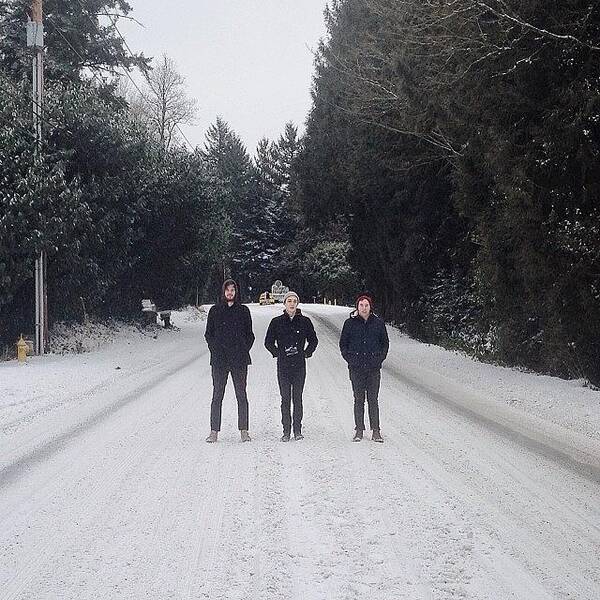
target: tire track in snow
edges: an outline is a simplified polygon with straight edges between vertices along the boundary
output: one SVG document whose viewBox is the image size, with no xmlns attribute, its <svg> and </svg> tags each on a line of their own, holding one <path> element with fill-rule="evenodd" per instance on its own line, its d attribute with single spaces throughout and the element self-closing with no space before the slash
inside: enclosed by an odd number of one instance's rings
<svg viewBox="0 0 600 600">
<path fill-rule="evenodd" d="M 455 458 L 456 452 L 448 453 L 449 448 L 444 446 L 441 442 L 439 444 L 431 443 L 437 441 L 427 437 L 425 424 L 418 424 L 408 428 L 410 436 L 419 440 L 419 447 L 410 448 L 409 455 L 417 457 L 422 453 L 422 458 L 418 460 L 425 473 L 429 473 L 439 485 L 440 493 L 450 493 L 458 505 L 465 504 L 464 497 L 469 498 L 467 504 L 471 504 L 474 508 L 480 503 L 490 509 L 494 519 L 503 524 L 499 528 L 493 520 L 493 525 L 488 524 L 477 517 L 477 511 L 468 510 L 467 515 L 473 511 L 474 523 L 480 528 L 488 542 L 487 555 L 498 555 L 498 549 L 493 546 L 489 547 L 489 540 L 493 539 L 498 530 L 512 533 L 518 541 L 513 547 L 525 549 L 538 546 L 542 548 L 539 536 L 534 533 L 523 534 L 522 529 L 532 517 L 531 515 L 524 516 L 521 527 L 516 526 L 514 522 L 514 516 L 509 517 L 502 514 L 492 499 L 480 494 L 481 481 L 477 481 L 475 477 L 465 478 L 465 473 L 472 471 L 477 472 L 477 463 L 467 468 L 463 464 L 462 473 L 457 473 L 454 465 L 450 464 Z M 518 550 L 512 563 L 513 573 L 522 571 L 521 582 L 528 581 L 528 587 L 524 588 L 532 592 L 531 597 L 546 597 L 549 592 L 541 587 L 539 582 L 545 580 L 548 573 L 558 574 L 564 571 L 564 566 L 561 567 L 561 559 L 547 559 L 546 565 L 542 559 L 540 569 L 530 562 L 526 554 Z M 549 587 L 553 589 L 552 593 L 574 594 L 578 597 L 586 598 L 596 590 L 594 583 L 588 584 L 585 577 L 572 577 L 568 578 L 574 580 L 562 586 L 559 578 Z M 387 408 L 387 402 L 382 402 L 383 424 L 396 425 L 398 432 L 408 429 L 406 419 L 401 419 L 397 408 L 393 412 Z M 508 473 L 509 481 L 513 476 L 508 462 L 498 461 L 498 455 L 489 453 L 483 463 L 487 462 L 491 477 L 499 468 L 499 473 Z M 582 550 L 587 548 L 589 556 L 590 548 L 598 547 L 598 541 L 597 536 L 588 534 L 581 544 Z M 504 550 L 500 552 L 508 555 L 515 552 L 510 545 L 502 542 Z M 391 442 L 397 446 L 399 452 L 407 449 L 400 446 L 395 435 L 391 440 L 389 436 L 386 443 Z M 504 579 L 506 587 L 511 590 L 511 581 L 501 574 L 500 579 Z M 388 384 L 386 392 L 387 397 L 397 396 L 395 389 L 393 395 L 389 394 L 392 384 Z M 531 495 L 521 487 L 519 494 L 527 498 Z M 458 475 L 458 480 L 463 480 L 464 488 L 452 481 Z M 337 340 L 333 335 L 330 341 L 333 348 Z M 347 412 L 351 414 L 351 399 L 348 404 Z M 592 488 L 595 487 L 591 481 L 584 484 Z M 414 410 L 419 410 L 417 402 L 413 402 Z M 490 489 L 497 489 L 492 480 Z M 450 412 L 449 419 L 457 419 L 456 415 L 452 417 Z M 508 489 L 513 489 L 515 484 L 510 484 Z M 348 385 L 348 397 L 352 396 Z M 600 555 L 599 551 L 593 552 L 596 556 Z M 444 439 L 445 435 L 441 434 L 440 439 Z M 542 493 L 538 498 L 543 500 Z M 423 405 L 423 409 L 427 409 L 427 405 Z M 384 384 L 389 378 L 384 378 Z M 547 503 L 541 502 L 542 507 Z M 476 489 L 478 493 L 471 493 Z M 440 465 L 441 469 L 434 466 Z M 471 427 L 475 430 L 475 424 Z M 481 462 L 481 456 L 477 457 Z M 542 456 L 537 460 L 543 460 Z M 494 436 L 498 434 L 491 432 Z M 473 435 L 480 435 L 478 432 Z M 576 479 L 580 478 L 575 474 Z M 468 438 L 464 441 L 468 442 Z M 447 457 L 444 461 L 443 457 Z M 481 540 L 477 543 L 481 544 Z"/>
<path fill-rule="evenodd" d="M 59 452 L 89 430 L 104 422 L 116 413 L 132 403 L 140 400 L 147 393 L 188 366 L 198 361 L 200 357 L 196 355 L 178 364 L 169 367 L 169 369 L 155 376 L 134 390 L 124 395 L 119 395 L 117 400 L 110 399 L 101 409 L 68 428 L 48 439 L 46 430 L 44 440 L 40 443 L 34 443 L 32 449 L 27 449 L 25 453 L 0 468 L 0 490 L 14 483 L 29 469 L 46 461 L 53 455 Z M 105 395 L 111 396 L 109 391 Z"/>
<path fill-rule="evenodd" d="M 54 570 L 59 552 L 69 565 L 68 555 L 78 537 L 93 528 L 94 523 L 106 521 L 106 517 L 114 508 L 110 501 L 118 493 L 124 482 L 132 478 L 142 465 L 151 463 L 153 451 L 157 452 L 173 438 L 158 432 L 169 430 L 176 417 L 172 408 L 177 404 L 176 400 L 167 405 L 160 403 L 145 412 L 141 419 L 119 422 L 119 427 L 111 432 L 115 437 L 106 439 L 106 430 L 91 432 L 103 450 L 107 464 L 97 464 L 98 455 L 89 456 L 84 462 L 79 456 L 77 461 L 67 461 L 78 466 L 66 473 L 70 478 L 71 496 L 67 505 L 62 504 L 66 492 L 58 484 L 54 497 L 40 496 L 25 520 L 13 526 L 22 528 L 20 537 L 34 538 L 33 545 L 25 548 L 25 542 L 18 544 L 17 550 L 22 549 L 25 553 L 25 559 L 20 561 L 14 575 L 1 587 L 3 599 L 25 598 L 58 597 L 54 595 L 47 595 L 48 580 L 55 575 Z M 59 517 L 53 527 L 45 523 L 33 524 L 29 518 L 32 512 L 42 516 L 36 519 L 50 519 L 53 514 Z M 57 540 L 55 534 L 56 528 L 61 532 L 62 537 L 56 553 Z M 37 595 L 33 593 L 36 583 L 42 586 Z M 97 469 L 110 476 L 98 477 Z M 144 435 L 153 430 L 156 438 Z M 66 582 L 61 580 L 58 594 Z M 68 580 L 69 571 L 61 575 Z M 40 576 L 46 577 L 46 581 L 39 581 Z M 124 447 L 129 449 L 124 456 Z M 157 439 L 162 445 L 156 446 Z M 39 536 L 35 533 L 39 527 Z"/>
<path fill-rule="evenodd" d="M 356 488 L 361 490 L 361 480 L 366 480 L 365 494 L 375 496 L 376 500 L 372 505 L 371 519 L 375 518 L 380 521 L 380 537 L 388 546 L 388 564 L 407 575 L 398 589 L 379 591 L 387 594 L 391 593 L 408 598 L 420 597 L 425 598 L 465 597 L 468 581 L 468 567 L 472 545 L 472 534 L 469 528 L 465 529 L 466 519 L 452 510 L 430 504 L 421 487 L 414 488 L 414 481 L 404 478 L 403 467 L 410 467 L 414 472 L 414 466 L 405 461 L 397 472 L 391 467 L 393 461 L 403 456 L 400 452 L 392 453 L 388 447 L 374 445 L 368 438 L 358 444 L 349 442 L 353 429 L 352 394 L 345 365 L 331 362 L 318 364 L 324 373 L 319 379 L 329 381 L 325 389 L 338 391 L 338 397 L 325 394 L 325 398 L 334 411 L 348 446 L 348 453 L 354 466 L 350 467 L 348 476 Z M 428 568 L 427 564 L 442 558 L 445 570 L 435 567 Z M 337 348 L 337 340 L 328 339 L 332 351 Z M 429 538 L 429 531 L 432 537 L 423 545 L 424 538 Z M 389 558 L 391 554 L 395 555 L 395 561 Z"/>
<path fill-rule="evenodd" d="M 288 507 L 285 498 L 285 483 L 290 474 L 280 454 L 279 429 L 279 393 L 276 381 L 275 362 L 263 349 L 255 360 L 256 373 L 252 379 L 252 391 L 254 398 L 253 412 L 261 415 L 255 420 L 253 447 L 255 451 L 252 469 L 248 468 L 247 486 L 252 486 L 252 502 L 240 505 L 240 510 L 251 507 L 249 522 L 244 530 L 254 542 L 246 545 L 245 553 L 250 565 L 247 584 L 233 598 L 241 600 L 250 597 L 272 600 L 293 596 L 293 580 L 295 552 L 287 537 Z M 256 320 L 257 339 L 261 347 L 270 313 L 267 313 L 267 319 Z M 227 574 L 230 578 L 236 574 L 234 570 Z M 228 595 L 223 595 L 224 600 L 230 600 Z M 233 591 L 229 586 L 228 594 Z"/>
<path fill-rule="evenodd" d="M 169 495 L 183 495 L 193 481 L 193 475 L 195 466 L 204 467 L 203 463 L 195 460 L 194 448 L 198 447 L 198 440 L 194 433 L 194 418 L 190 424 L 190 415 L 197 418 L 196 400 L 191 393 L 183 393 L 178 403 L 173 406 L 169 426 L 159 434 L 145 430 L 144 435 L 156 438 L 158 442 L 150 448 L 148 459 L 137 469 L 128 474 L 118 492 L 111 500 L 112 507 L 97 523 L 93 536 L 92 555 L 105 557 L 114 568 L 106 575 L 104 585 L 87 590 L 87 597 L 101 597 L 108 594 L 108 598 L 116 595 L 124 598 L 147 597 L 164 599 L 174 596 L 179 579 L 172 580 L 186 555 L 181 552 L 177 518 L 168 511 L 173 510 L 178 517 L 182 513 L 167 502 Z M 189 538 L 189 529 L 186 528 L 184 540 Z M 164 391 L 160 396 L 166 400 Z M 171 472 L 170 465 L 176 467 Z"/>
<path fill-rule="evenodd" d="M 209 476 L 204 480 L 205 484 L 202 488 L 204 497 L 198 508 L 196 516 L 192 523 L 194 525 L 192 551 L 189 562 L 182 574 L 182 585 L 179 591 L 178 597 L 189 599 L 198 597 L 207 598 L 211 597 L 201 587 L 198 591 L 200 596 L 196 595 L 195 591 L 196 577 L 205 582 L 211 578 L 214 561 L 215 548 L 218 542 L 227 496 L 231 486 L 233 465 L 232 456 L 230 448 L 223 447 L 218 449 L 219 455 L 217 460 L 213 459 L 210 464 Z"/>
<path fill-rule="evenodd" d="M 518 445 L 511 450 L 512 458 L 507 458 L 498 453 L 497 446 L 507 453 L 512 443 L 493 433 L 494 451 L 473 424 L 468 423 L 458 425 L 463 432 L 459 439 L 455 432 L 448 436 L 448 430 L 457 426 L 457 417 L 449 412 L 438 436 L 432 436 L 425 433 L 433 424 L 412 424 L 410 414 L 402 422 L 402 429 L 409 429 L 403 443 L 411 445 L 410 455 L 423 454 L 419 464 L 444 488 L 473 506 L 483 506 L 486 510 L 475 521 L 488 539 L 497 539 L 496 546 L 489 550 L 488 555 L 502 555 L 505 563 L 511 561 L 513 574 L 519 573 L 522 582 L 529 578 L 532 596 L 548 594 L 547 586 L 552 587 L 552 593 L 585 598 L 597 588 L 597 575 L 591 580 L 580 572 L 580 565 L 590 561 L 590 548 L 597 548 L 591 554 L 599 568 L 600 549 L 597 531 L 581 528 L 583 539 L 579 539 L 576 526 L 563 524 L 564 536 L 556 536 L 556 523 L 568 522 L 567 514 L 562 509 L 563 501 L 555 502 L 555 496 L 547 485 L 553 485 L 560 465 L 549 462 L 545 473 L 532 483 L 531 475 L 516 475 L 516 465 L 525 460 L 544 461 L 537 453 L 524 454 Z M 566 476 L 592 499 L 594 484 L 567 469 Z M 393 424 L 400 423 L 401 414 L 386 409 L 385 419 Z M 571 576 L 566 578 L 559 574 L 565 573 L 565 560 L 571 561 Z M 573 560 L 570 553 L 578 547 L 582 563 Z M 573 502 L 572 492 L 568 488 L 560 490 L 562 494 Z M 564 544 L 568 538 L 575 546 L 566 554 Z M 557 522 L 548 521 L 548 515 L 556 512 Z M 545 515 L 546 523 L 535 524 L 541 515 Z M 460 440 L 458 449 L 449 442 Z M 504 576 L 508 584 L 513 578 Z M 594 510 L 592 500 L 588 510 Z M 536 463 L 536 474 L 541 469 Z M 400 408 L 406 415 L 407 409 Z M 443 412 L 437 418 L 444 418 Z"/>
<path fill-rule="evenodd" d="M 596 483 L 600 483 L 600 443 L 575 432 L 564 432 L 557 426 L 539 420 L 535 421 L 530 415 L 505 406 L 495 405 L 482 400 L 480 396 L 467 388 L 461 388 L 460 385 L 433 372 L 426 373 L 431 379 L 443 380 L 445 392 L 441 393 L 438 387 L 426 382 L 424 373 L 419 377 L 409 371 L 390 356 L 383 366 L 383 372 L 389 374 L 402 384 L 420 395 L 440 404 L 464 417 L 475 421 L 519 444 L 548 458 L 555 460 Z M 325 316 L 312 313 L 307 313 L 316 320 L 335 338 L 339 338 L 340 329 Z M 538 428 L 543 424 L 546 429 L 542 431 Z M 411 365 L 413 369 L 418 367 Z"/>
<path fill-rule="evenodd" d="M 551 527 L 546 541 L 542 540 L 540 530 L 530 531 L 540 511 L 550 510 L 552 500 L 540 493 L 537 498 L 540 504 L 536 505 L 530 493 L 514 475 L 515 459 L 520 460 L 522 453 L 518 445 L 513 450 L 513 460 L 506 460 L 488 448 L 489 442 L 476 442 L 482 433 L 468 422 L 460 427 L 465 428 L 459 449 L 446 442 L 458 439 L 455 433 L 449 436 L 443 431 L 437 436 L 428 436 L 425 432 L 432 425 L 423 423 L 412 425 L 405 442 L 412 445 L 411 454 L 423 453 L 422 464 L 440 484 L 459 498 L 467 499 L 471 505 L 485 507 L 487 513 L 482 513 L 475 521 L 487 539 L 497 539 L 495 546 L 488 551 L 488 555 L 502 556 L 503 564 L 511 564 L 512 576 L 507 578 L 506 574 L 499 575 L 509 585 L 513 583 L 512 577 L 518 575 L 521 582 L 530 581 L 527 588 L 534 597 L 546 597 L 548 573 L 555 577 L 552 593 L 573 593 L 573 589 L 564 592 L 563 579 L 557 575 L 565 570 L 564 560 L 558 558 L 563 549 L 556 545 L 556 558 L 548 554 L 548 543 L 555 545 L 557 539 L 556 532 Z M 576 597 L 586 597 L 589 589 L 584 577 L 573 583 Z M 451 411 L 446 417 L 448 425 L 443 430 L 454 428 L 457 418 Z M 505 439 L 492 432 L 492 439 L 503 448 L 507 448 Z M 387 410 L 386 419 L 393 423 L 398 423 L 400 416 Z M 556 463 L 550 463 L 553 468 L 548 474 L 550 483 L 556 476 Z M 587 550 L 598 543 L 588 536 Z M 543 460 L 537 453 L 531 453 L 528 459 Z M 578 480 L 580 476 L 574 475 L 569 469 L 568 476 Z M 531 554 L 530 548 L 538 548 L 538 552 Z M 407 424 L 404 420 L 402 427 L 407 430 Z M 590 481 L 584 483 L 593 486 Z M 538 509 L 532 512 L 532 506 Z"/>
</svg>

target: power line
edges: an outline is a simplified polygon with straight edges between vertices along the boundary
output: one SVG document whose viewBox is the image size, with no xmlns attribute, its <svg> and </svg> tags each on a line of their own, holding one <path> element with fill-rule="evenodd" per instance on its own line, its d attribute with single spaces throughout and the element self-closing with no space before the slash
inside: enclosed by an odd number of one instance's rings
<svg viewBox="0 0 600 600">
<path fill-rule="evenodd" d="M 112 26 L 121 39 L 125 47 L 128 51 L 131 57 L 134 58 L 134 53 L 123 35 L 120 31 L 117 25 L 117 19 L 113 19 L 105 10 L 103 13 L 110 21 Z M 157 91 L 153 88 L 152 83 L 147 73 L 148 72 L 142 72 L 148 84 L 154 93 L 158 96 Z M 190 146 L 193 151 L 195 149 L 189 141 L 177 123 L 176 128 Z M 81 5 L 81 0 L 77 0 L 80 5 Z"/>
<path fill-rule="evenodd" d="M 84 58 L 74 47 L 58 26 L 48 19 L 47 22 L 53 27 L 54 31 L 60 35 L 60 36 L 77 56 L 82 61 L 82 65 L 85 65 L 86 62 Z M 89 69 L 93 77 L 99 82 L 101 86 L 105 86 L 106 82 L 100 78 L 92 66 L 86 65 Z"/>
<path fill-rule="evenodd" d="M 125 38 L 117 27 L 115 20 L 106 12 L 100 14 L 102 14 L 108 18 L 112 26 L 121 39 L 131 58 L 135 58 L 135 55 L 131 49 Z M 145 94 L 143 93 L 126 68 L 122 67 L 124 73 L 134 86 L 143 99 L 147 102 L 149 102 Z M 96 22 L 93 20 L 87 12 L 81 0 L 77 0 L 83 11 L 99 33 L 101 33 Z M 195 148 L 183 132 L 178 124 L 175 125 L 180 134 L 192 150 L 195 150 Z M 147 73 L 140 69 L 152 91 L 158 96 L 158 92 L 154 89 Z"/>
</svg>

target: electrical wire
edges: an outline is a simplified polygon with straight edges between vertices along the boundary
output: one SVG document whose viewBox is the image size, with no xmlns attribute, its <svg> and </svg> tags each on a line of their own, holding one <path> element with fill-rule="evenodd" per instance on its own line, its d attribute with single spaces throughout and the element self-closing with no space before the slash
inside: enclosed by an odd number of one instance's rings
<svg viewBox="0 0 600 600">
<path fill-rule="evenodd" d="M 100 14 L 102 14 L 108 18 L 112 26 L 123 42 L 123 43 L 131 58 L 136 58 L 125 38 L 117 27 L 115 20 L 106 12 Z M 149 102 L 145 94 L 141 90 L 129 72 L 125 67 L 121 67 L 123 71 L 143 99 L 147 102 Z M 99 33 L 101 34 L 97 23 L 91 17 L 87 11 L 81 0 L 77 0 L 83 11 Z M 178 124 L 175 125 L 180 134 L 187 143 L 193 152 L 195 148 L 185 135 Z M 148 74 L 140 69 L 153 93 L 158 95 L 151 82 Z"/>
<path fill-rule="evenodd" d="M 60 36 L 77 56 L 82 62 L 82 65 L 85 65 L 85 60 L 83 56 L 76 50 L 72 44 L 64 34 L 62 30 L 58 26 L 48 19 L 46 22 L 51 25 L 54 31 L 60 35 Z M 86 66 L 90 71 L 92 75 L 99 83 L 102 87 L 106 86 L 106 82 L 98 76 L 98 75 L 92 66 Z"/>
</svg>

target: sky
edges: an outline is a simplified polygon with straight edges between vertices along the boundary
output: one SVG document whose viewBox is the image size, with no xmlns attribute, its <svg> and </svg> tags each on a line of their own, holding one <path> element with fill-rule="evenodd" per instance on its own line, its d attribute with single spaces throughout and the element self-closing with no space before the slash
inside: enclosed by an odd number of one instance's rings
<svg viewBox="0 0 600 600">
<path fill-rule="evenodd" d="M 206 130 L 220 115 L 240 137 L 252 155 L 260 138 L 277 139 L 283 131 L 286 122 L 291 121 L 302 130 L 311 105 L 310 91 L 313 72 L 313 54 L 325 32 L 323 13 L 327 0 L 168 0 L 128 0 L 134 11 L 130 14 L 143 24 L 143 28 L 130 21 L 120 20 L 119 27 L 134 52 L 143 51 L 146 56 L 160 56 L 163 52 L 175 60 L 178 70 L 186 79 L 189 95 L 199 103 L 196 125 L 181 127 L 192 145 L 204 145 Z"/>
</svg>

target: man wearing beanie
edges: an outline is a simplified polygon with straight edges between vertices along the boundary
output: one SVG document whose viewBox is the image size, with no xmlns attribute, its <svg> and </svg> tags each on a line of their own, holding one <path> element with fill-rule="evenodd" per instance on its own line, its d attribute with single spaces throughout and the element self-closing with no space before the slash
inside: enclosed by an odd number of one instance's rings
<svg viewBox="0 0 600 600">
<path fill-rule="evenodd" d="M 302 429 L 302 419 L 303 415 L 302 396 L 306 374 L 306 358 L 310 358 L 318 345 L 318 340 L 311 320 L 298 310 L 299 297 L 294 291 L 288 291 L 284 297 L 284 310 L 283 314 L 271 320 L 265 338 L 265 346 L 277 361 L 277 374 L 281 397 L 281 410 L 283 430 L 281 441 L 286 442 L 290 440 L 290 436 L 293 428 L 294 440 L 303 440 Z M 291 412 L 291 404 L 293 400 L 293 420 Z"/>
<path fill-rule="evenodd" d="M 246 387 L 248 366 L 251 362 L 249 352 L 255 339 L 252 329 L 252 322 L 249 309 L 241 303 L 238 286 L 234 280 L 230 279 L 224 282 L 219 302 L 210 308 L 208 315 L 205 336 L 211 355 L 210 363 L 212 367 L 213 391 L 211 406 L 211 431 L 205 442 L 216 443 L 221 424 L 222 403 L 229 374 L 232 378 L 238 406 L 238 429 L 240 430 L 242 442 L 250 441 L 248 430 L 248 402 Z"/>
<path fill-rule="evenodd" d="M 345 322 L 341 334 L 339 345 L 343 358 L 347 362 L 354 398 L 355 434 L 352 440 L 357 442 L 362 440 L 365 427 L 364 416 L 364 405 L 366 396 L 368 407 L 369 419 L 373 441 L 383 443 L 380 429 L 378 399 L 381 371 L 381 366 L 387 355 L 389 347 L 389 339 L 384 321 L 372 312 L 373 303 L 371 295 L 366 294 L 360 294 L 356 301 L 356 309 Z"/>
</svg>

